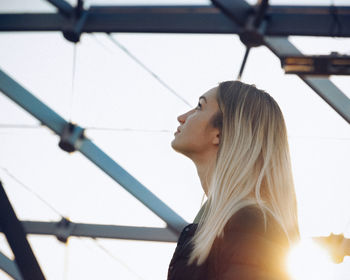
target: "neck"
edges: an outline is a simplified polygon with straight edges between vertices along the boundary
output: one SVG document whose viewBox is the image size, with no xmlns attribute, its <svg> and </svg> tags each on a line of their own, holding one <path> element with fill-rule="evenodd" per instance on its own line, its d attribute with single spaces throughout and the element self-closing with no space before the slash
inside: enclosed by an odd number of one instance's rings
<svg viewBox="0 0 350 280">
<path fill-rule="evenodd" d="M 203 189 L 206 195 L 208 195 L 208 191 L 209 185 L 211 181 L 215 165 L 215 157 L 209 157 L 211 158 L 207 158 L 204 160 L 198 161 L 194 161 L 194 162 L 196 166 L 198 175 Z"/>
</svg>

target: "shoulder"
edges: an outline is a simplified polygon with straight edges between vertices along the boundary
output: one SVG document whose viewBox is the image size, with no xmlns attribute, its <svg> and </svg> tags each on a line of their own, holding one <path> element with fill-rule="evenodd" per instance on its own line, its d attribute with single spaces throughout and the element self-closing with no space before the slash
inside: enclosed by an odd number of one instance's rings
<svg viewBox="0 0 350 280">
<path fill-rule="evenodd" d="M 226 225 L 225 230 L 250 230 L 261 229 L 261 228 L 264 224 L 264 215 L 261 209 L 256 206 L 247 206 L 243 208 L 242 208 L 235 213 L 228 221 Z"/>
<path fill-rule="evenodd" d="M 262 209 L 257 206 L 254 205 L 243 208 L 237 211 L 228 221 L 224 229 L 223 235 L 229 239 L 231 235 L 237 236 L 237 233 L 243 233 L 252 237 L 256 237 L 258 236 L 265 239 L 279 243 L 286 246 L 288 245 L 288 239 L 286 235 L 278 221 L 274 218 L 272 214 L 267 211 L 264 213 Z"/>
<path fill-rule="evenodd" d="M 244 267 L 257 269 L 256 273 L 250 272 L 251 278 L 243 277 L 239 279 L 276 279 L 272 277 L 273 275 L 283 275 L 283 264 L 289 244 L 286 236 L 276 220 L 268 213 L 264 214 L 259 207 L 251 206 L 242 208 L 238 211 L 230 218 L 225 227 L 222 236 L 216 238 L 213 245 L 209 260 L 211 269 L 214 274 L 227 275 L 227 278 L 223 277 L 221 279 L 232 279 L 244 272 Z M 271 278 L 258 277 L 257 272 L 270 274 Z M 217 260 L 225 260 L 220 262 Z M 285 279 L 282 277 L 277 279 Z"/>
</svg>

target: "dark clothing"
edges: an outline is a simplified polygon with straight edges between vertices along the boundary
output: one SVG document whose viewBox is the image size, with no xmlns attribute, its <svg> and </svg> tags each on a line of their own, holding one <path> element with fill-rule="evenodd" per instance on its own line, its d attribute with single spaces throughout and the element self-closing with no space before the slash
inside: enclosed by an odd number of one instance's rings
<svg viewBox="0 0 350 280">
<path fill-rule="evenodd" d="M 202 265 L 198 266 L 195 264 L 187 265 L 192 248 L 191 240 L 197 228 L 198 224 L 191 224 L 185 227 L 181 234 L 175 251 L 168 270 L 168 280 L 233 280 L 283 280 L 288 279 L 285 267 L 285 257 L 289 247 L 287 238 L 279 225 L 271 215 L 267 214 L 266 232 L 264 222 L 262 211 L 255 207 L 249 206 L 240 210 L 229 220 L 224 229 L 224 237 L 216 237 L 208 257 Z"/>
</svg>

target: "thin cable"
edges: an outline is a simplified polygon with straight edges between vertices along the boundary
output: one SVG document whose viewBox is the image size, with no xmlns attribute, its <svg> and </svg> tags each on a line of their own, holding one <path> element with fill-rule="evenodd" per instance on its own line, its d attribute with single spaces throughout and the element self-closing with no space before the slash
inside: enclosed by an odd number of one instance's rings
<svg viewBox="0 0 350 280">
<path fill-rule="evenodd" d="M 161 130 L 140 129 L 124 128 L 100 127 L 85 127 L 85 130 L 98 130 L 109 131 L 126 132 L 141 132 L 158 133 L 168 133 L 173 132 L 170 130 L 163 129 Z"/>
<path fill-rule="evenodd" d="M 31 129 L 36 128 L 34 129 L 38 128 L 42 128 L 45 126 L 41 125 L 35 125 L 19 124 L 0 124 L 0 128 L 8 129 L 11 128 L 9 129 L 15 128 L 15 129 L 19 128 L 20 129 L 24 128 L 25 129 L 29 128 Z"/>
<path fill-rule="evenodd" d="M 63 218 L 64 216 L 55 208 L 43 198 L 37 193 L 29 187 L 22 182 L 17 178 L 10 172 L 5 168 L 0 166 L 0 169 L 4 171 L 5 173 L 22 187 L 32 194 L 33 195 L 48 207 L 58 215 L 62 217 Z"/>
<path fill-rule="evenodd" d="M 77 48 L 77 43 L 75 43 L 73 49 L 73 63 L 71 87 L 70 104 L 69 114 L 69 118 L 70 122 L 72 120 L 73 108 L 74 99 L 75 85 L 76 67 L 76 60 L 77 54 L 76 56 Z"/>
<path fill-rule="evenodd" d="M 67 238 L 67 240 L 64 245 L 65 245 L 64 260 L 63 277 L 64 280 L 66 280 L 68 279 L 69 265 L 69 257 L 70 253 L 69 242 L 69 238 Z"/>
<path fill-rule="evenodd" d="M 181 100 L 191 108 L 192 106 L 190 103 L 179 94 L 156 75 L 153 71 L 144 64 L 134 55 L 123 45 L 119 42 L 109 33 L 107 33 L 107 34 L 111 41 L 123 51 L 132 59 L 145 70 L 151 75 L 161 84 L 173 94 L 178 98 Z"/>
<path fill-rule="evenodd" d="M 106 131 L 127 132 L 137 132 L 158 133 L 170 133 L 174 132 L 172 130 L 164 129 L 143 129 L 125 128 L 103 127 L 87 126 L 86 125 L 85 130 L 95 130 Z M 30 129 L 45 128 L 45 126 L 43 125 L 36 125 L 16 124 L 0 124 L 0 129 L 22 129 L 22 128 L 26 129 Z M 297 139 L 299 138 L 304 139 L 333 140 L 350 141 L 350 138 L 346 137 L 338 137 L 316 136 L 296 136 L 290 135 L 287 137 Z"/>
<path fill-rule="evenodd" d="M 99 45 L 104 49 L 111 54 L 113 54 L 113 51 L 110 49 L 103 43 L 97 38 L 99 37 L 96 37 L 95 33 L 92 33 L 90 34 Z"/>
<path fill-rule="evenodd" d="M 100 244 L 96 238 L 91 238 L 91 240 L 95 242 L 93 243 L 108 256 L 119 264 L 121 265 L 128 271 L 132 274 L 134 274 L 138 279 L 143 280 L 145 279 L 140 276 L 140 275 L 133 270 L 125 263 L 117 257 L 109 250 L 107 248 Z M 84 240 L 84 239 L 80 237 L 80 240 Z"/>
<path fill-rule="evenodd" d="M 311 136 L 293 136 L 289 135 L 288 138 L 303 139 L 324 140 L 335 140 L 350 141 L 350 138 L 349 138 L 343 137 L 345 138 L 339 137 L 327 137 Z"/>
<path fill-rule="evenodd" d="M 149 129 L 143 129 L 123 128 L 103 127 L 96 127 L 92 126 L 90 127 L 85 127 L 85 130 L 94 130 L 105 131 L 126 132 L 136 132 L 157 133 L 169 133 L 173 132 L 173 131 L 165 129 L 153 129 L 155 130 Z M 0 124 L 0 129 L 23 129 L 21 128 L 28 129 L 34 129 L 43 128 L 46 126 L 40 125 L 30 125 L 14 124 L 16 125 L 8 124 Z"/>
</svg>

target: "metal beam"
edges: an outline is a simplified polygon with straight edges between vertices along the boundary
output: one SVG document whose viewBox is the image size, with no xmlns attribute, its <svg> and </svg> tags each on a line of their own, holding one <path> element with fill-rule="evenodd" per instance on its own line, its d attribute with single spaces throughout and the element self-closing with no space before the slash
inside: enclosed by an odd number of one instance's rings
<svg viewBox="0 0 350 280">
<path fill-rule="evenodd" d="M 217 7 L 225 14 L 235 21 L 238 25 L 243 26 L 244 26 L 247 20 L 248 16 L 253 14 L 254 12 L 253 8 L 251 5 L 244 1 L 221 0 L 212 0 L 211 2 Z"/>
<path fill-rule="evenodd" d="M 231 1 L 235 7 L 233 14 L 229 16 L 218 8 L 213 6 L 112 6 L 91 6 L 88 11 L 88 16 L 81 32 L 129 32 L 174 33 L 238 34 L 243 31 L 244 14 L 250 14 L 254 7 L 248 9 L 249 5 L 235 0 Z M 327 36 L 350 37 L 350 6 L 331 7 L 323 6 L 271 6 L 267 9 L 265 18 L 267 23 L 265 32 L 266 36 L 287 36 L 291 35 L 302 36 Z M 65 31 L 65 27 L 71 23 L 61 14 L 54 14 L 0 14 L 0 31 Z M 236 20 L 232 22 L 232 16 Z M 218 3 L 223 1 L 215 1 Z"/>
<path fill-rule="evenodd" d="M 188 223 L 151 192 L 98 147 L 89 139 L 85 137 L 76 139 L 75 148 L 79 151 L 99 167 L 103 171 L 141 202 L 160 218 L 167 223 L 170 228 L 178 234 Z M 69 123 L 19 84 L 11 78 L 0 69 L 0 90 L 8 97 L 24 109 L 57 134 L 62 136 Z M 77 127 L 78 131 L 83 131 L 82 127 Z"/>
<path fill-rule="evenodd" d="M 303 75 L 297 75 L 308 85 L 338 113 L 350 124 L 350 99 L 326 77 L 315 77 Z M 302 24 L 304 29 L 309 29 L 314 23 L 309 14 L 313 12 L 317 17 L 318 22 L 322 18 L 326 20 L 328 25 L 332 24 L 331 32 L 334 34 L 338 34 L 343 28 L 342 24 L 339 22 L 340 18 L 339 9 L 333 6 L 329 7 L 306 7 L 302 9 L 300 7 L 286 6 L 281 14 L 286 14 L 286 12 L 294 16 L 298 16 L 294 22 L 298 22 Z M 276 55 L 281 59 L 284 57 L 302 55 L 302 53 L 289 41 L 287 37 L 267 36 L 269 27 L 275 26 L 276 22 L 267 15 L 265 22 L 268 22 L 268 28 L 264 28 L 263 32 L 258 32 L 258 30 L 252 30 L 255 35 L 253 38 L 258 38 L 258 45 L 263 44 L 271 50 Z M 219 8 L 237 22 L 241 21 L 240 15 L 237 11 L 241 5 L 245 11 L 249 10 L 248 6 L 251 6 L 244 0 L 237 0 L 233 2 L 229 0 L 213 0 L 213 2 L 217 4 Z M 349 8 L 343 10 L 345 17 L 342 19 L 346 22 L 350 19 Z M 271 7 L 269 11 L 271 14 L 271 10 L 275 12 L 282 8 Z M 323 18 L 326 15 L 332 15 L 333 18 L 330 22 L 330 19 Z M 241 34 L 241 41 L 247 44 L 250 41 L 244 42 Z M 292 36 L 292 31 L 287 34 Z M 320 24 L 325 24 L 321 21 Z"/>
<path fill-rule="evenodd" d="M 26 237 L 26 234 L 21 223 L 18 219 L 6 194 L 1 182 L 0 183 L 0 226 L 5 235 L 9 245 L 15 257 L 16 262 L 18 266 L 20 273 L 24 279 L 31 279 L 44 280 L 45 278 L 38 263 Z"/>
<path fill-rule="evenodd" d="M 70 222 L 67 224 L 63 225 L 62 221 L 58 222 L 25 221 L 21 222 L 27 234 L 44 235 L 50 235 L 55 236 L 61 241 L 70 237 L 84 237 L 97 238 L 118 239 L 122 239 L 146 241 L 175 242 L 177 241 L 179 235 L 168 228 L 145 227 L 125 226 L 91 224 Z"/>
<path fill-rule="evenodd" d="M 339 114 L 350 124 L 350 99 L 331 81 L 327 78 L 323 77 L 314 77 L 301 75 L 297 75 L 308 85 L 324 100 Z M 281 57 L 285 56 L 302 55 L 302 53 L 285 37 L 273 37 L 265 36 L 264 38 L 265 44 L 276 56 Z"/>
<path fill-rule="evenodd" d="M 69 3 L 63 0 L 46 0 L 54 6 L 59 10 L 59 12 L 68 17 L 73 13 L 74 9 Z"/>
<path fill-rule="evenodd" d="M 23 280 L 23 279 L 19 271 L 16 263 L 0 252 L 0 269 L 2 270 L 14 279 L 17 280 Z"/>
</svg>

